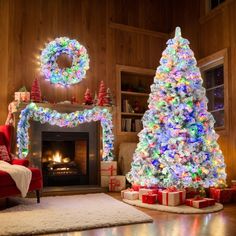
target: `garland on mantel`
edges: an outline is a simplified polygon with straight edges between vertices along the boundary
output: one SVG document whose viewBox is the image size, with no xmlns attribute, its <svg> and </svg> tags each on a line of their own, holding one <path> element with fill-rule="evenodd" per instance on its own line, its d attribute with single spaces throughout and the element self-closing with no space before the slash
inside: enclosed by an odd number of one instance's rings
<svg viewBox="0 0 236 236">
<path fill-rule="evenodd" d="M 20 118 L 17 128 L 17 145 L 20 158 L 24 158 L 28 155 L 29 149 L 29 137 L 28 130 L 30 126 L 29 121 L 31 117 L 34 121 L 38 121 L 43 124 L 48 123 L 51 125 L 56 125 L 60 127 L 68 127 L 72 128 L 84 123 L 100 121 L 102 128 L 103 147 L 102 160 L 105 161 L 109 161 L 113 160 L 113 153 L 112 155 L 114 136 L 112 130 L 113 127 L 112 122 L 112 116 L 107 108 L 95 107 L 91 109 L 87 109 L 70 113 L 60 113 L 55 110 L 38 106 L 34 103 L 30 103 L 25 109 L 21 111 Z"/>
</svg>

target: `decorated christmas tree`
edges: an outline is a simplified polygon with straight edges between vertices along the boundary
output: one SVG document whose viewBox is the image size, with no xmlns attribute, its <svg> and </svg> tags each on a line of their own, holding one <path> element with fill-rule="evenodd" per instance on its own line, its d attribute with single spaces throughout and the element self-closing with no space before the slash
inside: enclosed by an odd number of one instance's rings
<svg viewBox="0 0 236 236">
<path fill-rule="evenodd" d="M 31 92 L 31 100 L 35 102 L 40 102 L 41 100 L 41 92 L 39 83 L 38 78 L 35 78 L 32 85 Z"/>
<path fill-rule="evenodd" d="M 100 106 L 104 106 L 106 103 L 106 90 L 105 85 L 103 81 L 101 81 L 99 88 L 98 101 L 98 105 Z"/>
<path fill-rule="evenodd" d="M 84 101 L 85 105 L 92 105 L 93 103 L 93 99 L 91 95 L 90 91 L 87 87 L 84 97 Z"/>
<path fill-rule="evenodd" d="M 164 51 L 155 75 L 154 82 L 151 86 L 151 91 L 148 102 L 148 109 L 145 113 L 142 120 L 143 124 L 143 129 L 139 134 L 139 141 L 133 157 L 133 161 L 131 165 L 131 170 L 127 175 L 127 179 L 133 184 L 138 184 L 144 186 L 150 186 L 157 185 L 161 187 L 169 187 L 173 186 L 178 188 L 187 187 L 195 187 L 193 188 L 224 185 L 226 177 L 224 158 L 217 142 L 218 136 L 215 132 L 214 127 L 215 122 L 211 113 L 207 111 L 207 101 L 205 90 L 202 85 L 203 83 L 199 69 L 196 65 L 196 61 L 193 53 L 189 47 L 189 41 L 181 37 L 180 27 L 176 27 L 175 37 L 167 42 L 167 47 Z"/>
</svg>

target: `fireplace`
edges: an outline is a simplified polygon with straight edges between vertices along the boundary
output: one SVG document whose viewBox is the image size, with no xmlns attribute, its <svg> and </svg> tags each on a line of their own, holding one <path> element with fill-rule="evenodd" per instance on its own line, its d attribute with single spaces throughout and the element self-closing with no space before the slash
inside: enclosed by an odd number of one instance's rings
<svg viewBox="0 0 236 236">
<path fill-rule="evenodd" d="M 81 185 L 88 185 L 89 183 L 89 132 L 42 132 L 42 169 L 44 184 L 44 186 L 58 186 Z"/>
</svg>

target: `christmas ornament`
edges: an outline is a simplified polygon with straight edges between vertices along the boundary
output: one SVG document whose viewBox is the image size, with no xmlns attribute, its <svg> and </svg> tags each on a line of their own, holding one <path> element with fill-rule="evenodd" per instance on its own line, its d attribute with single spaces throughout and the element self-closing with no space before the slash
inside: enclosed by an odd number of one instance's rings
<svg viewBox="0 0 236 236">
<path fill-rule="evenodd" d="M 67 86 L 75 84 L 80 82 L 84 77 L 85 79 L 86 72 L 89 68 L 89 59 L 86 48 L 79 43 L 78 41 L 70 39 L 66 37 L 57 38 L 46 45 L 45 49 L 42 51 L 40 60 L 41 64 L 41 70 L 47 80 L 48 80 L 53 84 L 58 84 L 63 86 Z M 58 65 L 57 62 L 58 57 L 63 54 L 67 54 L 72 60 L 72 65 L 73 66 L 61 69 Z"/>
</svg>

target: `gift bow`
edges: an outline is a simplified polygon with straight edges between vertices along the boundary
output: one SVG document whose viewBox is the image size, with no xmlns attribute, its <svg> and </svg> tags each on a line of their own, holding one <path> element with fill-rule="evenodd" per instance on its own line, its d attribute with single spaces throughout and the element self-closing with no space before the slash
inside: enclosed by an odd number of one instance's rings
<svg viewBox="0 0 236 236">
<path fill-rule="evenodd" d="M 113 167 L 115 166 L 112 165 L 106 169 L 101 169 L 101 171 L 110 171 L 110 174 L 113 175 L 113 171 L 116 171 L 117 169 Z"/>
</svg>

